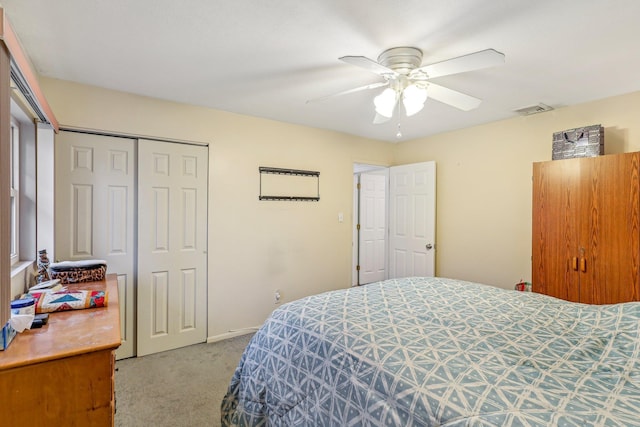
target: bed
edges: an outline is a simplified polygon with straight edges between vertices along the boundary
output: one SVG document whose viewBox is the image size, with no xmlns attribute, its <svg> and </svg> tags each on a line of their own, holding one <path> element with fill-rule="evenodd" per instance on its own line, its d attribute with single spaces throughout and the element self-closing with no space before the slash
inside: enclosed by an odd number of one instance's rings
<svg viewBox="0 0 640 427">
<path fill-rule="evenodd" d="M 415 277 L 388 281 L 315 295 L 278 307 L 253 337 L 243 354 L 221 405 L 222 426 L 585 426 L 640 426 L 640 302 L 597 306 L 571 303 L 535 293 L 507 290 L 487 285 L 442 278 Z"/>
</svg>

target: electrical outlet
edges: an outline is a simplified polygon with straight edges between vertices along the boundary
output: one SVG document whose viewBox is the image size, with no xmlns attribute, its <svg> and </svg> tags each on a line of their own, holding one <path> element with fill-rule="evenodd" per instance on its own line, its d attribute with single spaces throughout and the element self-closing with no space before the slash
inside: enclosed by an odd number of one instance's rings
<svg viewBox="0 0 640 427">
<path fill-rule="evenodd" d="M 275 304 L 279 304 L 280 303 L 281 295 L 279 290 L 276 290 L 274 296 L 274 302 Z"/>
</svg>

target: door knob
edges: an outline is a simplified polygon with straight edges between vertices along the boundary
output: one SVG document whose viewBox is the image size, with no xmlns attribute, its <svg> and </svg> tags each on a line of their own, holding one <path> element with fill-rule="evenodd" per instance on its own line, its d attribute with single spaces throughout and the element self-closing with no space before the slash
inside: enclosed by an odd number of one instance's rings
<svg viewBox="0 0 640 427">
<path fill-rule="evenodd" d="M 427 250 L 431 250 L 433 247 L 434 246 L 430 243 L 426 244 L 425 246 Z"/>
</svg>

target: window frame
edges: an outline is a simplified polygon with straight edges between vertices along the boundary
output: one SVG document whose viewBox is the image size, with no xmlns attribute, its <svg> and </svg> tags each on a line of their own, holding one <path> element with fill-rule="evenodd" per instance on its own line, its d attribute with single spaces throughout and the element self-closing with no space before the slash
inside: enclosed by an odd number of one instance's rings
<svg viewBox="0 0 640 427">
<path fill-rule="evenodd" d="M 10 237 L 10 263 L 11 267 L 15 266 L 20 260 L 20 166 L 20 127 L 18 121 L 12 114 L 10 124 L 10 217 L 11 230 Z"/>
</svg>

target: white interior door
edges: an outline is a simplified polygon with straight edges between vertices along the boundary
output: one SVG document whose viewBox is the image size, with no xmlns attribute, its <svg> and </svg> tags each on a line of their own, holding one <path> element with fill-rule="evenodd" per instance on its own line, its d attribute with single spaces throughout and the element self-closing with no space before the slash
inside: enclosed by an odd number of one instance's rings
<svg viewBox="0 0 640 427">
<path fill-rule="evenodd" d="M 117 359 L 135 355 L 135 331 L 134 310 L 135 284 L 134 266 L 135 260 L 134 234 L 135 184 L 135 140 L 97 135 L 61 131 L 57 136 L 55 143 L 55 260 L 104 259 L 107 263 L 107 273 L 116 273 L 118 280 L 122 344 L 116 353 Z"/>
<path fill-rule="evenodd" d="M 359 241 L 359 284 L 366 284 L 386 279 L 386 249 L 387 243 L 386 239 L 387 231 L 386 204 L 386 184 L 387 178 L 386 174 L 372 174 L 362 173 L 360 179 L 359 222 L 360 226 Z"/>
<path fill-rule="evenodd" d="M 207 189 L 208 147 L 144 140 L 138 140 L 138 147 L 138 337 L 138 356 L 206 341 L 207 267 Z"/>
<path fill-rule="evenodd" d="M 389 278 L 395 278 L 417 276 L 435 276 L 435 222 L 436 202 L 435 193 L 436 187 L 435 162 L 420 163 L 391 167 L 390 172 L 389 246 Z"/>
</svg>

